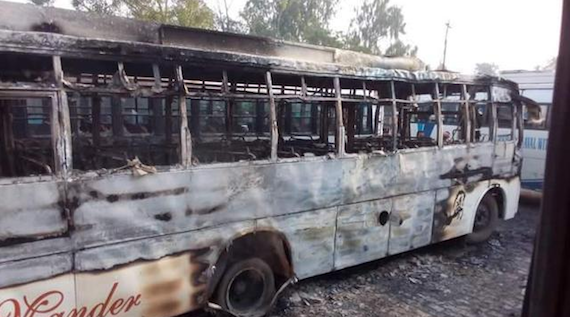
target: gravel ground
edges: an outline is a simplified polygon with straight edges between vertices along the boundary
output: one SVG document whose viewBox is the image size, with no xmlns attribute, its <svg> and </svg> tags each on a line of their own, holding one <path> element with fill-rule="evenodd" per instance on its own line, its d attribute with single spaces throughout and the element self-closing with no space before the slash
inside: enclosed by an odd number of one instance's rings
<svg viewBox="0 0 570 317">
<path fill-rule="evenodd" d="M 417 316 L 421 317 L 500 316 L 519 316 L 521 311 L 525 285 L 531 258 L 533 240 L 538 219 L 538 207 L 521 205 L 516 218 L 502 223 L 497 232 L 487 243 L 476 246 L 466 246 L 459 240 L 450 241 L 341 271 L 302 281 L 284 292 L 270 315 L 276 317 L 334 316 L 367 316 L 398 317 Z"/>
</svg>

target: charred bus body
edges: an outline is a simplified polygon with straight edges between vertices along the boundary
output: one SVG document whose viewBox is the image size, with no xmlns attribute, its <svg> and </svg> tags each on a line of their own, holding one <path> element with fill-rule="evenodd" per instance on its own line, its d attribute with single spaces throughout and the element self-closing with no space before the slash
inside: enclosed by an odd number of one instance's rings
<svg viewBox="0 0 570 317">
<path fill-rule="evenodd" d="M 12 25 L 0 31 L 0 142 L 0 316 L 77 316 L 120 315 L 157 317 L 173 316 L 210 305 L 244 317 L 265 314 L 278 291 L 294 281 L 466 235 L 473 242 L 486 240 L 498 220 L 511 218 L 516 214 L 520 184 L 521 106 L 535 107 L 518 95 L 516 84 L 494 78 L 472 78 L 446 72 L 421 71 L 419 61 L 386 58 L 244 36 L 177 28 L 117 19 L 89 21 L 80 13 L 3 3 L 33 25 L 20 25 L 11 14 Z M 497 138 L 498 118 L 511 121 L 511 137 Z M 443 125 L 456 127 L 444 132 Z"/>
</svg>

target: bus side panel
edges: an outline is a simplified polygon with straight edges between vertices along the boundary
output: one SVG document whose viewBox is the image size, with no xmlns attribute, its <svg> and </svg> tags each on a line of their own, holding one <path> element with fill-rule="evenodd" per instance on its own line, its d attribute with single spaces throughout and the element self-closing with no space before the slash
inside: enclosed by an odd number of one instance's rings
<svg viewBox="0 0 570 317">
<path fill-rule="evenodd" d="M 208 299 L 205 293 L 216 262 L 220 254 L 233 239 L 248 233 L 255 232 L 255 221 L 245 221 L 219 227 L 126 242 L 78 251 L 75 257 L 75 267 L 77 271 L 78 307 L 90 307 L 99 302 L 103 302 L 115 287 L 115 297 L 123 298 L 140 296 L 140 304 L 128 311 L 128 316 L 173 316 L 204 306 Z"/>
<path fill-rule="evenodd" d="M 0 264 L 0 288 L 12 285 L 24 284 L 30 282 L 49 278 L 58 275 L 71 272 L 73 267 L 72 262 L 72 256 L 71 251 L 67 253 L 62 253 L 16 261 L 9 261 Z M 0 296 L 0 303 L 2 298 Z"/>
<path fill-rule="evenodd" d="M 329 272 L 333 270 L 334 266 L 334 259 L 337 207 L 306 212 L 285 216 L 262 219 L 258 220 L 257 225 L 260 229 L 271 228 L 277 231 L 284 233 L 292 247 L 292 259 L 295 270 L 295 274 L 300 278 L 305 278 Z"/>
<path fill-rule="evenodd" d="M 391 255 L 407 251 L 430 244 L 431 239 L 435 192 L 430 191 L 421 193 L 401 196 L 393 198 L 393 207 L 390 224 L 389 253 Z"/>
<path fill-rule="evenodd" d="M 481 181 L 481 182 L 464 185 L 453 186 L 452 188 L 441 189 L 436 192 L 436 204 L 434 214 L 434 221 L 433 228 L 432 243 L 443 241 L 471 233 L 476 211 L 480 201 L 489 188 L 489 181 Z"/>
<path fill-rule="evenodd" d="M 523 147 L 522 152 L 523 156 L 522 177 L 522 187 L 526 189 L 538 190 L 542 190 L 544 176 L 546 157 L 546 152 L 548 137 L 548 131 L 544 130 L 525 129 Z"/>
<path fill-rule="evenodd" d="M 22 183 L 0 185 L 0 259 L 0 287 L 30 282 L 39 279 L 43 279 L 71 271 L 71 241 L 68 237 L 68 221 L 66 213 L 63 207 L 63 187 L 60 182 L 54 180 L 42 181 L 35 177 L 19 179 Z"/>
<path fill-rule="evenodd" d="M 272 183 L 273 187 L 272 195 L 274 199 L 271 214 L 276 215 L 280 215 L 310 210 L 326 208 L 339 205 L 341 201 L 342 188 L 344 184 L 342 180 L 343 173 L 341 160 L 318 160 L 312 161 L 289 163 L 282 163 L 271 165 L 275 170 L 275 177 Z"/>
<path fill-rule="evenodd" d="M 37 281 L 7 288 L 0 288 L 0 316 L 11 316 L 15 317 L 24 316 L 58 316 L 63 312 L 67 316 L 74 316 L 67 314 L 74 309 L 76 300 L 75 295 L 74 278 L 73 274 L 65 274 L 53 278 Z M 21 267 L 19 271 L 15 271 L 10 274 L 19 275 L 29 273 L 34 268 L 25 268 Z M 3 269 L 0 267 L 0 276 L 5 277 Z M 54 264 L 48 261 L 43 264 L 46 266 Z"/>
<path fill-rule="evenodd" d="M 63 201 L 61 187 L 59 183 L 55 181 L 39 181 L 32 183 L 27 183 L 0 185 L 0 200 L 2 203 L 0 206 L 0 241 L 14 239 L 37 240 L 49 237 L 54 237 L 63 235 L 67 230 L 68 224 L 64 210 L 61 206 Z"/>
<path fill-rule="evenodd" d="M 493 165 L 493 174 L 496 176 L 512 176 L 519 171 L 513 168 L 513 160 L 515 152 L 515 141 L 498 141 L 495 145 L 495 159 Z"/>
<path fill-rule="evenodd" d="M 399 189 L 398 192 L 399 195 L 420 192 L 449 186 L 449 180 L 440 177 L 443 170 L 449 170 L 453 165 L 455 157 L 434 147 L 430 148 L 424 148 L 409 150 L 403 150 L 398 154 L 399 168 L 399 173 L 397 185 Z"/>
<path fill-rule="evenodd" d="M 206 285 L 193 286 L 194 269 L 192 263 L 192 255 L 185 253 L 171 256 L 155 261 L 140 261 L 115 269 L 92 273 L 80 273 L 76 275 L 77 291 L 77 304 L 78 308 L 84 307 L 89 311 L 101 303 L 109 308 L 114 307 L 115 315 L 136 317 L 140 316 L 155 317 L 176 316 L 196 308 L 195 297 L 204 292 Z"/>
<path fill-rule="evenodd" d="M 265 166 L 242 166 L 194 169 L 186 171 L 167 172 L 139 177 L 125 174 L 90 180 L 80 180 L 71 186 L 70 201 L 76 202 L 76 207 L 72 210 L 76 228 L 73 238 L 78 247 L 93 246 L 129 240 L 187 231 L 267 216 L 274 212 L 288 213 L 288 209 L 272 209 L 272 186 L 274 171 L 270 166 Z"/>
<path fill-rule="evenodd" d="M 389 215 L 392 209 L 392 199 L 386 199 L 348 205 L 339 207 L 337 226 L 335 254 L 335 269 L 339 269 L 379 259 L 386 256 L 388 252 L 388 241 L 390 230 L 390 226 Z"/>
<path fill-rule="evenodd" d="M 398 184 L 398 176 L 399 168 L 397 155 L 393 154 L 381 156 L 374 153 L 372 156 L 367 156 L 361 155 L 357 158 L 342 159 L 343 178 L 342 189 L 343 189 L 342 196 L 344 204 L 380 199 L 398 194 L 403 189 Z"/>
</svg>

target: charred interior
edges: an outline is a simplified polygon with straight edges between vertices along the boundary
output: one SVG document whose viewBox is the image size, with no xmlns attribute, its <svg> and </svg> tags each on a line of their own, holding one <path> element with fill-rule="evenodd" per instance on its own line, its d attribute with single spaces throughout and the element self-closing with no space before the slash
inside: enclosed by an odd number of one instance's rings
<svg viewBox="0 0 570 317">
<path fill-rule="evenodd" d="M 52 58 L 38 55 L 4 53 L 0 58 L 10 62 L 0 65 L 2 87 L 16 86 L 31 94 L 19 93 L 18 98 L 8 95 L 0 100 L 0 123 L 2 130 L 0 166 L 2 176 L 18 176 L 48 174 L 54 173 L 55 156 L 51 146 L 61 129 L 54 125 L 54 98 L 63 92 L 69 114 L 73 169 L 81 171 L 118 168 L 137 157 L 145 165 L 160 166 L 215 163 L 323 156 L 347 153 L 384 153 L 403 149 L 449 145 L 493 140 L 490 86 L 485 84 L 447 83 L 395 80 L 366 80 L 347 77 L 329 77 L 240 66 L 224 63 L 187 63 L 182 66 L 163 62 L 157 63 L 123 60 L 88 59 L 76 57 Z M 497 104 L 499 126 L 513 126 L 512 101 Z M 184 156 L 185 150 L 192 154 L 188 160 Z M 277 141 L 271 141 L 274 133 Z"/>
</svg>

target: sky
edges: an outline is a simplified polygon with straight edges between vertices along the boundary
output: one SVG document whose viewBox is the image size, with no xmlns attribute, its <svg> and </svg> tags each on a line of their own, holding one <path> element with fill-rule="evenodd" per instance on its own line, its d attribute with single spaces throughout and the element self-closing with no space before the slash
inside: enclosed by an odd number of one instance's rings
<svg viewBox="0 0 570 317">
<path fill-rule="evenodd" d="M 446 64 L 447 69 L 464 73 L 473 73 L 476 63 L 496 63 L 501 70 L 533 69 L 539 65 L 545 65 L 549 60 L 557 55 L 558 51 L 562 6 L 562 0 L 391 0 L 390 2 L 402 9 L 406 23 L 406 34 L 403 38 L 405 42 L 419 46 L 418 57 L 433 68 L 441 64 L 443 51 L 446 23 L 450 23 Z M 337 31 L 347 31 L 355 9 L 365 0 L 340 0 L 336 14 L 330 26 Z M 237 17 L 247 0 L 227 0 L 231 16 Z M 55 6 L 71 9 L 71 0 L 55 0 Z M 224 0 L 204 0 L 212 9 L 217 10 Z M 19 3 L 27 0 L 11 0 Z"/>
</svg>

